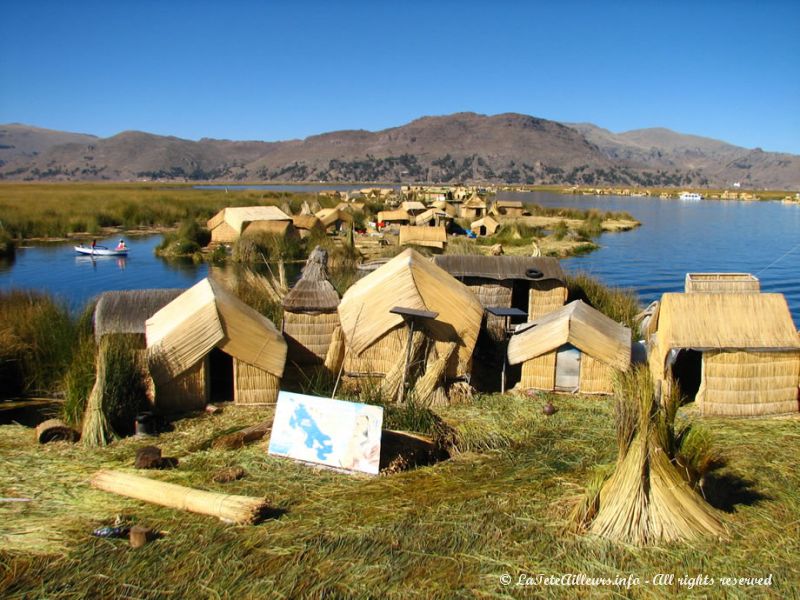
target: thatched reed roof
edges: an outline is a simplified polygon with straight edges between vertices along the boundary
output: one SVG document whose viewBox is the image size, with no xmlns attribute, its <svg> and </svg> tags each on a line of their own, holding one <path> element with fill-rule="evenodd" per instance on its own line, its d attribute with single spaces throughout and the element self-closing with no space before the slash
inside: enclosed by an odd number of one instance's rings
<svg viewBox="0 0 800 600">
<path fill-rule="evenodd" d="M 488 234 L 493 234 L 500 227 L 500 223 L 496 220 L 490 216 L 486 216 L 470 224 L 470 229 L 477 233 L 481 227 L 485 227 Z"/>
<path fill-rule="evenodd" d="M 476 194 L 473 194 L 469 199 L 462 204 L 462 208 L 474 208 L 472 209 L 486 208 L 486 201 Z"/>
<path fill-rule="evenodd" d="M 351 212 L 337 209 L 335 208 L 331 208 L 327 209 L 323 209 L 317 212 L 315 216 L 320 220 L 325 228 L 329 227 L 340 221 L 349 223 L 353 223 L 353 216 Z"/>
<path fill-rule="evenodd" d="M 359 280 L 344 294 L 338 309 L 343 333 L 350 348 L 359 354 L 390 330 L 403 323 L 403 317 L 389 311 L 396 306 L 440 313 L 435 320 L 426 324 L 426 328 L 438 339 L 447 340 L 455 337 L 459 344 L 459 359 L 465 363 L 469 360 L 480 330 L 483 308 L 470 289 L 412 249 L 407 249 L 384 265 Z"/>
<path fill-rule="evenodd" d="M 414 220 L 416 225 L 421 225 L 437 219 L 441 221 L 452 220 L 452 217 L 445 211 L 435 208 L 431 208 L 417 215 Z"/>
<path fill-rule="evenodd" d="M 327 267 L 328 255 L 327 251 L 318 246 L 310 254 L 302 273 L 301 277 L 295 285 L 286 295 L 283 300 L 283 307 L 287 310 L 293 312 L 313 311 L 318 312 L 331 312 L 336 310 L 339 304 L 339 296 L 335 289 L 328 279 L 329 275 Z"/>
<path fill-rule="evenodd" d="M 221 210 L 206 223 L 210 230 L 225 222 L 235 231 L 240 234 L 245 226 L 249 223 L 259 221 L 291 221 L 291 217 L 276 206 L 252 206 L 248 207 L 227 207 Z"/>
<path fill-rule="evenodd" d="M 435 201 L 430 205 L 433 207 L 444 212 L 449 216 L 454 218 L 458 216 L 458 212 L 457 208 L 450 203 L 442 200 Z"/>
<path fill-rule="evenodd" d="M 94 333 L 97 340 L 108 334 L 145 334 L 145 324 L 146 320 L 182 293 L 184 289 L 143 289 L 145 290 L 111 291 L 103 293 L 97 302 L 94 314 Z"/>
<path fill-rule="evenodd" d="M 800 338 L 794 325 L 786 300 L 782 294 L 726 293 L 713 293 L 695 294 L 668 293 L 663 295 L 651 327 L 655 326 L 657 344 L 664 351 L 676 348 L 690 348 L 698 350 L 741 350 L 754 349 L 787 350 L 800 349 Z"/>
<path fill-rule="evenodd" d="M 315 228 L 323 229 L 322 222 L 315 215 L 307 214 L 301 214 L 292 217 L 293 224 L 296 229 L 311 230 Z"/>
<path fill-rule="evenodd" d="M 151 370 L 157 382 L 171 380 L 192 367 L 215 347 L 248 364 L 279 377 L 283 374 L 287 348 L 284 338 L 272 323 L 265 317 L 224 289 L 222 285 L 209 279 L 204 279 L 166 305 L 146 321 L 146 338 Z"/>
<path fill-rule="evenodd" d="M 443 255 L 434 257 L 434 262 L 456 278 L 468 277 L 483 278 L 497 280 L 535 280 L 527 275 L 531 269 L 541 272 L 542 276 L 534 279 L 537 281 L 554 280 L 565 282 L 565 275 L 557 259 L 548 257 L 494 256 L 452 255 Z"/>
<path fill-rule="evenodd" d="M 417 201 L 405 201 L 401 203 L 400 208 L 405 211 L 412 214 L 415 212 L 421 212 L 427 210 L 426 205 L 421 202 Z"/>
<path fill-rule="evenodd" d="M 760 292 L 760 281 L 754 276 L 747 273 L 687 273 L 685 280 L 685 293 L 734 293 L 751 292 L 756 293 Z"/>
<path fill-rule="evenodd" d="M 443 226 L 436 227 L 426 226 L 401 226 L 399 234 L 399 243 L 401 246 L 411 244 L 422 246 L 433 247 L 443 249 L 447 241 L 447 233 Z"/>
<path fill-rule="evenodd" d="M 532 322 L 519 326 L 509 342 L 508 359 L 510 364 L 518 364 L 557 349 L 566 344 L 571 344 L 593 358 L 621 370 L 627 369 L 630 364 L 631 352 L 631 330 L 618 323 L 581 301 L 577 300 L 556 311 L 548 314 Z"/>
<path fill-rule="evenodd" d="M 380 222 L 410 222 L 411 218 L 408 212 L 404 210 L 391 210 L 389 211 L 379 211 L 377 215 L 377 220 Z"/>
</svg>

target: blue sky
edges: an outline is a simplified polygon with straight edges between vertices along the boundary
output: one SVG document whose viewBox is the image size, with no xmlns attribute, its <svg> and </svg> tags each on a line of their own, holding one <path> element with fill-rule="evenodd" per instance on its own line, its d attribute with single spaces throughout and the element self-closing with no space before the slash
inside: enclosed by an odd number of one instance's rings
<svg viewBox="0 0 800 600">
<path fill-rule="evenodd" d="M 0 34 L 0 123 L 17 122 L 105 136 L 133 129 L 194 139 L 204 137 L 271 140 L 290 139 L 338 129 L 380 129 L 402 124 L 420 116 L 472 111 L 487 114 L 518 112 L 565 122 L 591 122 L 614 131 L 660 126 L 768 150 L 800 153 L 800 1 L 639 2 L 453 2 L 378 1 L 368 2 L 197 2 L 159 1 L 53 2 L 4 1 Z"/>
</svg>

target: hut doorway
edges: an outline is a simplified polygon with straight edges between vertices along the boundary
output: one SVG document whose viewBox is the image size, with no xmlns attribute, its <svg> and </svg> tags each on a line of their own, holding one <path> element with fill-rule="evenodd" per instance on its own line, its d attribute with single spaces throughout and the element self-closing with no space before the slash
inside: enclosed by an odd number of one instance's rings
<svg viewBox="0 0 800 600">
<path fill-rule="evenodd" d="M 209 402 L 228 402 L 234 400 L 234 386 L 233 359 L 230 355 L 215 347 L 208 355 L 208 392 Z"/>
<path fill-rule="evenodd" d="M 694 401 L 696 395 L 700 387 L 702 374 L 702 352 L 689 349 L 680 349 L 672 366 L 672 374 L 679 389 L 682 396 L 686 398 L 686 401 Z"/>
<path fill-rule="evenodd" d="M 558 349 L 556 357 L 555 390 L 559 391 L 572 392 L 578 390 L 580 383 L 580 370 L 581 354 L 580 350 L 570 344 L 567 344 Z"/>
</svg>

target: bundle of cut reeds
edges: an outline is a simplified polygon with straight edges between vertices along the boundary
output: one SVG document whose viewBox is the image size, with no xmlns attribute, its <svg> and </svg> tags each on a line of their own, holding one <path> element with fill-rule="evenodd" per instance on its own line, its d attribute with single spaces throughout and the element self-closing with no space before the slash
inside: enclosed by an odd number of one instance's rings
<svg viewBox="0 0 800 600">
<path fill-rule="evenodd" d="M 417 401 L 424 405 L 429 406 L 436 403 L 434 393 L 439 387 L 444 375 L 448 363 L 457 346 L 457 342 L 448 342 L 436 357 L 429 357 L 426 367 L 425 373 L 418 379 L 414 388 L 414 395 Z M 435 345 L 432 349 L 431 354 L 435 353 Z"/>
<path fill-rule="evenodd" d="M 254 524 L 268 516 L 270 510 L 266 499 L 244 496 L 214 493 L 190 488 L 117 471 L 101 470 L 92 477 L 91 484 L 95 488 L 159 505 L 216 517 L 224 521 L 240 524 Z"/>
<path fill-rule="evenodd" d="M 675 462 L 675 444 L 673 427 L 678 398 L 664 398 L 662 405 L 657 405 L 649 372 L 644 366 L 619 377 L 616 383 L 617 406 L 616 415 L 619 452 L 615 470 L 604 483 L 594 481 L 593 497 L 581 504 L 573 515 L 580 527 L 591 533 L 617 541 L 637 545 L 645 545 L 691 539 L 705 535 L 723 536 L 724 528 L 714 509 L 703 500 L 682 476 Z"/>
<path fill-rule="evenodd" d="M 418 330 L 413 332 L 410 351 L 408 348 L 408 341 L 401 355 L 399 355 L 391 368 L 386 374 L 384 379 L 380 387 L 380 393 L 381 397 L 388 400 L 392 400 L 396 398 L 401 385 L 406 366 L 406 357 L 409 356 L 409 361 L 413 363 L 425 339 L 425 335 L 422 331 Z"/>
</svg>

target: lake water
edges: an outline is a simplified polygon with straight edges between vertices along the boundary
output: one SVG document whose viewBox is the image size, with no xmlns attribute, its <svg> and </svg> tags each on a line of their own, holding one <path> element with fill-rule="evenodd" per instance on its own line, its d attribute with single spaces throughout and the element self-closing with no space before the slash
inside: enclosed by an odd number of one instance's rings
<svg viewBox="0 0 800 600">
<path fill-rule="evenodd" d="M 14 261 L 0 261 L 0 289 L 25 288 L 44 290 L 68 302 L 71 308 L 79 309 L 91 298 L 107 290 L 125 290 L 149 288 L 186 288 L 205 277 L 209 271 L 207 265 L 162 260 L 154 255 L 154 249 L 161 240 L 160 234 L 141 237 L 124 237 L 129 249 L 129 257 L 95 257 L 77 255 L 73 249 L 74 243 L 57 243 L 18 248 Z M 117 236 L 109 239 L 98 239 L 98 245 L 114 248 L 119 240 Z"/>
<path fill-rule="evenodd" d="M 601 210 L 626 211 L 642 222 L 642 226 L 632 231 L 600 236 L 601 249 L 587 255 L 564 260 L 563 265 L 569 271 L 583 270 L 596 276 L 608 284 L 636 289 L 644 303 L 658 298 L 662 292 L 682 290 L 686 272 L 748 272 L 759 276 L 763 290 L 785 293 L 796 324 L 800 324 L 800 206 L 769 202 L 753 203 L 705 201 L 688 203 L 653 198 L 573 196 L 549 193 L 500 193 L 498 198 L 520 200 L 553 207 L 597 208 Z M 0 288 L 31 288 L 45 290 L 67 300 L 72 307 L 77 308 L 102 291 L 159 287 L 188 287 L 208 274 L 208 266 L 164 261 L 154 256 L 153 250 L 160 240 L 160 236 L 126 238 L 131 253 L 127 259 L 78 257 L 72 250 L 72 244 L 52 244 L 19 249 L 13 262 L 0 262 Z M 262 186 L 258 189 L 279 189 L 312 192 L 337 187 L 332 185 L 303 186 Z M 97 242 L 107 246 L 115 246 L 117 238 Z M 228 186 L 228 189 L 242 189 L 246 186 Z M 364 186 L 346 186 L 355 190 Z"/>
<path fill-rule="evenodd" d="M 612 285 L 636 289 L 644 303 L 657 299 L 664 292 L 683 291 L 686 272 L 743 272 L 755 274 L 761 281 L 762 291 L 785 293 L 796 324 L 800 324 L 800 205 L 786 205 L 779 202 L 755 202 L 715 201 L 685 202 L 655 198 L 614 196 L 576 196 L 537 192 L 533 193 L 500 193 L 497 198 L 520 200 L 551 207 L 597 208 L 604 211 L 627 211 L 643 224 L 631 231 L 602 235 L 599 240 L 601 248 L 587 255 L 563 260 L 562 265 L 569 271 L 585 271 Z"/>
</svg>

